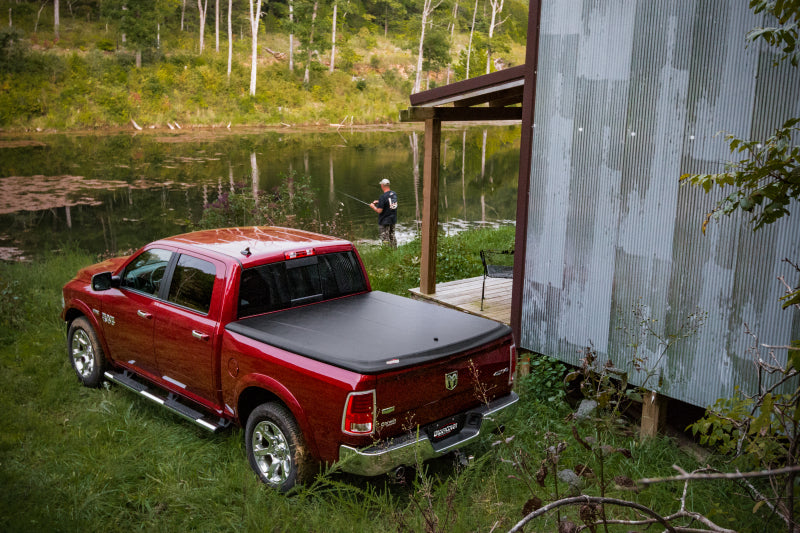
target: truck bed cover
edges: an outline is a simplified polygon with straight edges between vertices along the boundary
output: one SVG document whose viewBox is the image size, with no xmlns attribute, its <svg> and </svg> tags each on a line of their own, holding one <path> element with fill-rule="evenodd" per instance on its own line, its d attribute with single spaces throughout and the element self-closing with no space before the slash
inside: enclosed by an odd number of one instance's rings
<svg viewBox="0 0 800 533">
<path fill-rule="evenodd" d="M 372 374 L 420 364 L 458 353 L 463 353 L 510 334 L 511 330 L 507 325 L 447 308 L 378 291 L 373 291 L 343 298 L 242 319 L 225 326 L 228 330 L 282 349 L 362 374 Z"/>
</svg>

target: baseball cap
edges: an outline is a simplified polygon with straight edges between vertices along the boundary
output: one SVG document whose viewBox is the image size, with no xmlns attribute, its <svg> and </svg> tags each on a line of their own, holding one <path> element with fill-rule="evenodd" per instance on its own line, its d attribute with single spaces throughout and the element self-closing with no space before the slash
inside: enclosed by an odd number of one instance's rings
<svg viewBox="0 0 800 533">
<path fill-rule="evenodd" d="M 388 179 L 384 178 L 378 183 L 381 185 L 386 185 L 390 184 L 390 181 Z"/>
</svg>

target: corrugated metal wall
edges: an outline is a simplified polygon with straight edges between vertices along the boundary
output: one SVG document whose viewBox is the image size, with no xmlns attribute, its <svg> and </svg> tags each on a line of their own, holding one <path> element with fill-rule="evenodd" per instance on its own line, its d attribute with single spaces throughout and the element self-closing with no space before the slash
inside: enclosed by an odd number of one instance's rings
<svg viewBox="0 0 800 533">
<path fill-rule="evenodd" d="M 781 258 L 800 260 L 800 209 L 794 204 L 794 215 L 755 233 L 738 215 L 710 225 L 705 236 L 700 232 L 703 218 L 723 192 L 706 195 L 699 189 L 678 186 L 681 173 L 720 172 L 730 155 L 721 130 L 746 138 L 765 138 L 789 116 L 800 116 L 800 71 L 785 64 L 773 67 L 774 55 L 759 44 L 745 44 L 745 33 L 764 22 L 748 10 L 746 1 L 590 0 L 543 2 L 533 140 L 532 167 L 520 346 L 579 365 L 581 349 L 590 344 L 620 367 L 637 355 L 660 374 L 662 393 L 703 407 L 733 393 L 736 385 L 751 389 L 755 376 L 747 351 L 753 340 L 745 334 L 745 323 L 764 343 L 783 344 L 800 337 L 800 312 L 781 310 L 778 300 L 784 289 L 775 279 L 782 274 L 796 284 L 797 275 Z M 694 334 L 674 343 L 658 362 L 659 339 L 677 332 L 697 309 L 708 314 L 705 322 Z M 656 335 L 644 334 L 640 322 L 645 317 Z M 640 384 L 645 374 L 632 371 L 632 380 Z"/>
</svg>

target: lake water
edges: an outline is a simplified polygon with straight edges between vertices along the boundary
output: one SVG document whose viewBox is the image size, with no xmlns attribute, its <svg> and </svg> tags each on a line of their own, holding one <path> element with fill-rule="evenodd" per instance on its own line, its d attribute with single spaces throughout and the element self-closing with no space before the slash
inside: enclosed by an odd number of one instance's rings
<svg viewBox="0 0 800 533">
<path fill-rule="evenodd" d="M 398 237 L 401 244 L 418 236 L 422 194 L 423 132 L 404 128 L 399 131 L 334 129 L 329 131 L 239 131 L 214 130 L 127 134 L 41 134 L 0 138 L 0 259 L 30 258 L 72 245 L 97 254 L 113 254 L 134 249 L 152 240 L 195 229 L 205 206 L 235 183 L 269 192 L 279 186 L 289 172 L 310 178 L 320 221 L 332 219 L 337 212 L 348 234 L 342 236 L 362 242 L 378 241 L 377 215 L 358 201 L 371 202 L 380 195 L 379 180 L 388 177 L 399 197 Z M 492 126 L 443 130 L 440 191 L 440 222 L 443 232 L 451 233 L 479 225 L 511 224 L 515 216 L 520 127 L 516 126 Z"/>
</svg>

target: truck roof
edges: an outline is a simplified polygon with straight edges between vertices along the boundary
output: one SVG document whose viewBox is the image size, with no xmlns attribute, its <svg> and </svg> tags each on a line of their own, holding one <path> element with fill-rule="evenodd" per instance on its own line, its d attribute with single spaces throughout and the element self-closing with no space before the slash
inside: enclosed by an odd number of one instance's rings
<svg viewBox="0 0 800 533">
<path fill-rule="evenodd" d="M 204 251 L 209 251 L 226 256 L 240 262 L 244 268 L 278 257 L 283 258 L 285 253 L 318 248 L 344 247 L 352 248 L 352 244 L 346 240 L 291 228 L 263 226 L 226 228 L 196 231 L 162 239 L 155 242 L 191 247 Z"/>
</svg>

